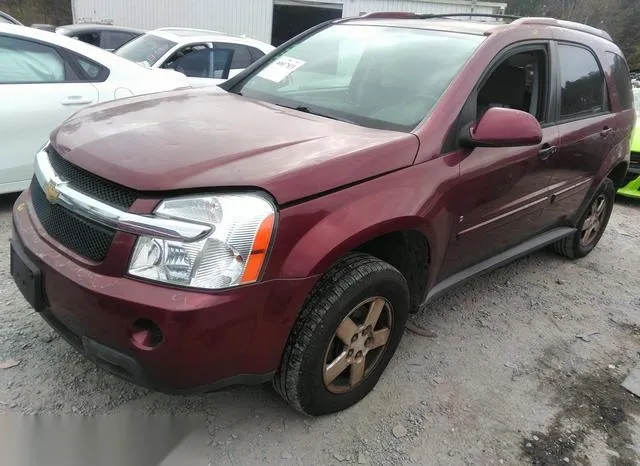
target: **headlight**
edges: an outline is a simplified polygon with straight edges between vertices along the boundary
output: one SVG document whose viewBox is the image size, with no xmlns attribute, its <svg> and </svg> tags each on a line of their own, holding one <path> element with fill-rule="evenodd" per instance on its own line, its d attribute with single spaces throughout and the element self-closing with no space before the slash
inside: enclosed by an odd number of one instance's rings
<svg viewBox="0 0 640 466">
<path fill-rule="evenodd" d="M 261 196 L 249 194 L 177 198 L 162 202 L 155 212 L 157 217 L 185 220 L 212 226 L 212 232 L 204 239 L 192 242 L 184 242 L 141 236 L 137 241 L 129 266 L 129 274 L 140 278 L 194 288 L 221 289 L 257 281 L 263 268 L 274 228 L 275 210 L 273 205 Z"/>
</svg>

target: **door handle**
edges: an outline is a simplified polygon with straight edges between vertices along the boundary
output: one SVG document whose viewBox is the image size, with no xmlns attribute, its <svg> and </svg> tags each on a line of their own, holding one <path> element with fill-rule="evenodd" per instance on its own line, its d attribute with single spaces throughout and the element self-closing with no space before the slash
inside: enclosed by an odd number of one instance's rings
<svg viewBox="0 0 640 466">
<path fill-rule="evenodd" d="M 81 96 L 71 96 L 64 99 L 61 102 L 61 104 L 67 106 L 81 105 L 85 105 L 93 103 L 93 100 L 91 99 L 82 98 Z"/>
<path fill-rule="evenodd" d="M 607 138 L 608 137 L 613 133 L 613 129 L 611 128 L 605 128 L 600 132 L 600 136 L 603 138 Z"/>
<path fill-rule="evenodd" d="M 542 149 L 538 152 L 538 156 L 543 160 L 546 160 L 553 156 L 557 154 L 558 150 L 559 149 L 555 146 L 546 146 L 546 147 Z"/>
</svg>

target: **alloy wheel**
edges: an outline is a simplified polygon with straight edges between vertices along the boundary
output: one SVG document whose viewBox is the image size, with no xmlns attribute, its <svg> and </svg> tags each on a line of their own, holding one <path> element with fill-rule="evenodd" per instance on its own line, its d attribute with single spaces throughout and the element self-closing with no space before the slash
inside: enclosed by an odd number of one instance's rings
<svg viewBox="0 0 640 466">
<path fill-rule="evenodd" d="M 607 208 L 607 199 L 604 193 L 596 197 L 591 206 L 588 215 L 585 219 L 582 226 L 580 242 L 582 247 L 588 247 L 592 242 L 596 240 L 603 227 Z"/>
<path fill-rule="evenodd" d="M 347 393 L 362 383 L 371 372 L 382 356 L 390 338 L 393 321 L 393 311 L 391 305 L 384 297 L 372 297 L 355 306 L 338 326 L 325 354 L 323 373 L 323 378 L 326 388 L 332 393 Z"/>
</svg>

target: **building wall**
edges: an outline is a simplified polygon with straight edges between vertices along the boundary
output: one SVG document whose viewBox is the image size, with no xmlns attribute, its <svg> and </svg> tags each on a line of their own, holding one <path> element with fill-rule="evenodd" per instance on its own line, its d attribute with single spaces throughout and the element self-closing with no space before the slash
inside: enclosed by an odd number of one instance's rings
<svg viewBox="0 0 640 466">
<path fill-rule="evenodd" d="M 343 12 L 343 16 L 357 16 L 361 13 L 369 13 L 380 11 L 412 12 L 422 14 L 429 13 L 433 14 L 454 13 L 465 13 L 470 12 L 470 2 L 438 0 L 433 1 L 415 0 L 344 0 Z M 474 7 L 474 13 L 494 14 L 496 8 L 502 6 L 506 7 L 506 3 L 492 3 L 479 1 Z"/>
<path fill-rule="evenodd" d="M 172 26 L 177 27 L 190 27 L 217 30 L 237 35 L 243 35 L 270 43 L 274 0 L 72 0 L 74 22 L 99 21 L 110 22 L 117 25 L 149 29 Z M 357 16 L 361 13 L 369 13 L 379 11 L 409 11 L 419 13 L 461 13 L 470 11 L 471 1 L 459 0 L 323 0 L 328 3 L 343 3 L 343 16 Z M 495 3 L 484 1 L 477 1 L 474 7 L 475 13 L 494 13 L 497 6 L 506 7 L 506 3 Z M 304 5 L 307 0 L 284 0 L 289 3 Z"/>
<path fill-rule="evenodd" d="M 246 36 L 267 42 L 271 41 L 271 31 L 273 7 L 273 0 L 72 0 L 74 16 L 74 22 L 89 21 L 110 21 L 117 25 L 149 29 L 164 27 L 189 27 L 223 31 L 227 33 Z"/>
</svg>

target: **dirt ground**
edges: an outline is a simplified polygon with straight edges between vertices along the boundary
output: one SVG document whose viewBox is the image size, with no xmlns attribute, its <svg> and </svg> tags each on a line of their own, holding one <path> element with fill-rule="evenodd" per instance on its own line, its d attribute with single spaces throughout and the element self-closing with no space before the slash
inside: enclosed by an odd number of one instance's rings
<svg viewBox="0 0 640 466">
<path fill-rule="evenodd" d="M 262 464 L 400 464 L 455 465 L 463 464 L 618 465 L 640 464 L 640 401 L 620 387 L 620 382 L 640 360 L 640 203 L 619 200 L 607 231 L 594 253 L 579 262 L 571 262 L 542 251 L 477 280 L 428 307 L 414 321 L 437 332 L 434 339 L 407 332 L 397 353 L 375 390 L 364 400 L 346 412 L 318 419 L 306 418 L 289 409 L 269 387 L 241 387 L 201 396 L 171 397 L 140 389 L 95 369 L 52 332 L 25 303 L 10 279 L 7 241 L 10 234 L 10 210 L 13 197 L 0 197 L 0 273 L 0 361 L 15 360 L 18 366 L 0 370 L 0 413 L 29 413 L 104 414 L 130 410 L 141 413 L 206 414 L 209 424 L 211 465 Z"/>
</svg>

